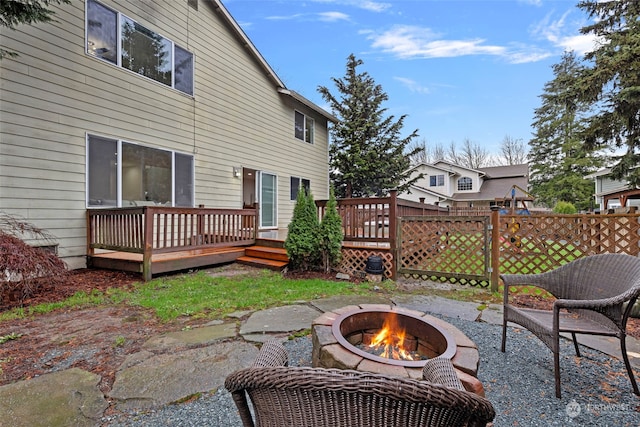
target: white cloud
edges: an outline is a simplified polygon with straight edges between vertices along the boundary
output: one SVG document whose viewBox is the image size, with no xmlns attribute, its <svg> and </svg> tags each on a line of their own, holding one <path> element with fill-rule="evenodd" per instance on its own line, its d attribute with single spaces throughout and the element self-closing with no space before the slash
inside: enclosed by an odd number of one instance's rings
<svg viewBox="0 0 640 427">
<path fill-rule="evenodd" d="M 555 20 L 552 19 L 552 13 L 549 14 L 532 29 L 532 34 L 548 41 L 557 47 L 559 47 L 566 51 L 571 50 L 575 51 L 577 54 L 582 55 L 594 49 L 598 41 L 597 37 L 591 34 L 585 35 L 579 33 L 579 29 L 584 25 L 584 21 L 576 21 L 570 22 L 569 17 L 572 11 L 567 11 L 559 18 Z"/>
<path fill-rule="evenodd" d="M 324 21 L 333 22 L 341 20 L 349 21 L 349 15 L 339 12 L 323 12 L 318 14 L 320 18 L 320 20 Z"/>
<path fill-rule="evenodd" d="M 264 19 L 271 20 L 292 20 L 300 18 L 304 16 L 304 14 L 292 14 L 294 15 L 288 15 L 286 16 L 282 15 L 268 16 Z"/>
<path fill-rule="evenodd" d="M 537 62 L 552 56 L 552 52 L 547 52 L 534 49 L 529 51 L 517 52 L 512 52 L 507 55 L 509 62 L 513 64 L 521 64 L 526 63 Z"/>
<path fill-rule="evenodd" d="M 355 7 L 373 12 L 383 12 L 392 7 L 391 3 L 374 1 L 370 0 L 312 0 L 320 3 L 332 3 L 346 5 Z"/>
<path fill-rule="evenodd" d="M 408 88 L 411 92 L 423 94 L 427 94 L 431 92 L 427 87 L 419 84 L 415 81 L 411 79 L 403 77 L 394 77 L 394 80 L 398 81 Z"/>
<path fill-rule="evenodd" d="M 339 12 L 321 12 L 323 13 L 311 14 L 303 14 L 281 15 L 275 15 L 266 17 L 267 20 L 303 20 L 307 21 L 314 20 L 318 20 L 328 22 L 333 22 L 343 20 L 347 21 L 350 20 L 349 15 Z"/>
<path fill-rule="evenodd" d="M 504 55 L 506 51 L 504 47 L 484 44 L 485 40 L 479 38 L 466 40 L 438 40 L 438 35 L 427 28 L 412 26 L 397 26 L 382 33 L 369 32 L 367 38 L 372 40 L 372 47 L 380 49 L 385 52 L 390 53 L 402 59 L 450 57 L 485 54 L 490 55 Z"/>
<path fill-rule="evenodd" d="M 594 50 L 597 46 L 599 39 L 595 36 L 591 34 L 586 35 L 580 34 L 581 35 L 570 36 L 564 37 L 559 40 L 558 45 L 564 48 L 564 50 L 572 50 L 581 55 Z"/>
</svg>

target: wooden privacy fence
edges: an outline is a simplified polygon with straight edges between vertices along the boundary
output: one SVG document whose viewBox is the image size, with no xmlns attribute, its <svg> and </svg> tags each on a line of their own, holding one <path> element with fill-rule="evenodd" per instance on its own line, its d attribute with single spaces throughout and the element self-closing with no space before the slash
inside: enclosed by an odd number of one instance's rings
<svg viewBox="0 0 640 427">
<path fill-rule="evenodd" d="M 182 251 L 192 251 L 218 247 L 243 246 L 255 243 L 257 209 L 216 209 L 194 208 L 148 207 L 141 207 L 106 209 L 87 209 L 87 253 L 89 257 L 95 255 L 97 250 L 142 254 L 143 274 L 146 280 L 150 279 L 152 255 Z"/>
</svg>

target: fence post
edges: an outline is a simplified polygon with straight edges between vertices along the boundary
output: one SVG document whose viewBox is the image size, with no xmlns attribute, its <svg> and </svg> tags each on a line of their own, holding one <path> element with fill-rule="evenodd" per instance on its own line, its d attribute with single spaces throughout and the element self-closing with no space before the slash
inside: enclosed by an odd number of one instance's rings
<svg viewBox="0 0 640 427">
<path fill-rule="evenodd" d="M 393 258 L 392 266 L 391 279 L 396 281 L 397 277 L 397 270 L 398 260 L 397 258 L 399 253 L 398 249 L 397 232 L 397 224 L 399 223 L 397 220 L 397 190 L 390 190 L 389 215 L 389 236 L 391 253 Z M 383 219 L 384 222 L 384 216 Z"/>
<path fill-rule="evenodd" d="M 492 206 L 491 209 L 491 282 L 491 292 L 497 292 L 499 284 L 500 264 L 500 206 Z"/>
<path fill-rule="evenodd" d="M 153 236 L 153 218 L 155 213 L 153 209 L 145 206 L 143 209 L 144 222 L 143 239 L 143 279 L 144 281 L 148 281 L 152 279 L 152 258 Z"/>
</svg>

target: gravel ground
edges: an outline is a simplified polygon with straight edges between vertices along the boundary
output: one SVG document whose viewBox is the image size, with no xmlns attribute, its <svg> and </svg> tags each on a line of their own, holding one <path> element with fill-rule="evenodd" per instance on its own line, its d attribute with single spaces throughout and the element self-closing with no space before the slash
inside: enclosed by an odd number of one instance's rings
<svg viewBox="0 0 640 427">
<path fill-rule="evenodd" d="M 631 387 L 623 362 L 585 347 L 581 347 L 582 358 L 575 358 L 572 344 L 565 339 L 561 353 L 562 399 L 555 399 L 552 354 L 540 341 L 524 329 L 511 328 L 508 333 L 506 353 L 500 353 L 501 327 L 484 323 L 445 318 L 478 344 L 481 359 L 478 377 L 484 385 L 487 397 L 496 409 L 495 427 L 510 426 L 636 426 L 640 425 L 640 399 L 631 392 Z M 242 426 L 229 393 L 224 388 L 191 402 L 167 406 L 157 410 L 103 419 L 105 426 L 117 427 L 124 426 Z M 311 365 L 311 341 L 309 336 L 286 342 L 291 365 Z"/>
</svg>

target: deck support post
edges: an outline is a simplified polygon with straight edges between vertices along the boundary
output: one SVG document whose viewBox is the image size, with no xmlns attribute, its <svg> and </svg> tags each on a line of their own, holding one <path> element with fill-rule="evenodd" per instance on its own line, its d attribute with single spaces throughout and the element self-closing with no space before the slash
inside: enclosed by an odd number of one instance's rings
<svg viewBox="0 0 640 427">
<path fill-rule="evenodd" d="M 143 254 L 142 273 L 144 282 L 152 279 L 152 262 L 153 240 L 153 221 L 154 213 L 149 211 L 149 207 L 144 207 L 144 214 L 143 212 L 144 219 L 143 242 Z"/>
</svg>

